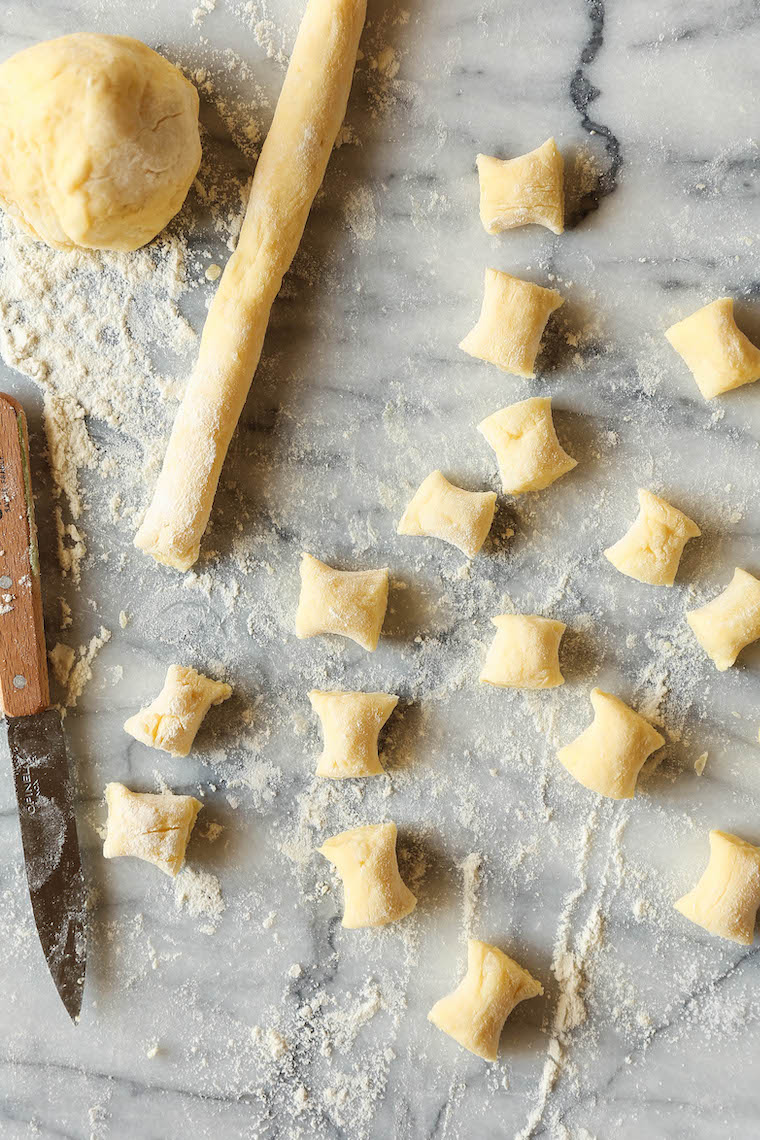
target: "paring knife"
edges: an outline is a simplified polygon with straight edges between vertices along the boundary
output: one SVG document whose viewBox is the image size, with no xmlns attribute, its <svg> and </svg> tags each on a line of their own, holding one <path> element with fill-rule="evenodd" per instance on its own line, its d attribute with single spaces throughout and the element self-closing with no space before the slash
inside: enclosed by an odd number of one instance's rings
<svg viewBox="0 0 760 1140">
<path fill-rule="evenodd" d="M 14 398 L 0 393 L 0 695 L 12 763 L 28 884 L 37 929 L 51 975 L 70 1017 L 76 1021 L 81 1010 L 86 960 L 85 891 L 76 826 L 72 789 L 60 713 L 50 703 L 40 584 L 40 571 L 31 487 L 27 426 L 23 409 Z"/>
</svg>

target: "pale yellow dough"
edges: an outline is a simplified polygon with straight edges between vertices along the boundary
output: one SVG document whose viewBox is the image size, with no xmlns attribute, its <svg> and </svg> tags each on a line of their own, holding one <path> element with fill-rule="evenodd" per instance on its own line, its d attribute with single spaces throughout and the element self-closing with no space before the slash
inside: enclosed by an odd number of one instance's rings
<svg viewBox="0 0 760 1140">
<path fill-rule="evenodd" d="M 314 690 L 308 694 L 312 707 L 321 720 L 324 745 L 316 770 L 316 776 L 334 779 L 365 777 L 380 774 L 384 771 L 378 752 L 378 734 L 398 703 L 398 697 L 380 692 L 328 692 Z"/>
<path fill-rule="evenodd" d="M 543 994 L 543 986 L 530 973 L 496 947 L 481 941 L 469 939 L 467 972 L 457 988 L 450 994 L 437 1002 L 429 1012 L 428 1019 L 470 1052 L 489 1062 L 497 1061 L 499 1040 L 506 1019 L 519 1002 Z"/>
<path fill-rule="evenodd" d="M 595 687 L 590 696 L 595 718 L 592 723 L 574 742 L 558 751 L 558 759 L 578 782 L 587 788 L 611 799 L 628 799 L 634 796 L 638 775 L 647 758 L 665 743 L 664 738 L 647 721 L 618 698 Z"/>
<path fill-rule="evenodd" d="M 563 304 L 563 299 L 556 290 L 547 289 L 488 267 L 485 272 L 484 292 L 481 313 L 476 325 L 458 346 L 470 355 L 497 365 L 503 371 L 527 378 L 535 377 L 535 362 L 545 327 L 551 313 Z"/>
<path fill-rule="evenodd" d="M 638 489 L 639 515 L 626 534 L 616 544 L 604 551 L 605 557 L 622 573 L 643 583 L 671 587 L 674 583 L 683 549 L 688 540 L 701 534 L 699 527 L 687 516 L 662 499 L 645 489 Z"/>
<path fill-rule="evenodd" d="M 710 856 L 708 866 L 694 889 L 678 900 L 674 905 L 684 916 L 713 934 L 747 946 L 753 942 L 757 912 L 760 905 L 760 849 L 734 835 L 718 830 L 710 830 Z"/>
<path fill-rule="evenodd" d="M 165 682 L 161 692 L 149 706 L 128 719 L 124 725 L 125 731 L 144 744 L 167 752 L 176 757 L 183 757 L 188 755 L 202 721 L 211 706 L 219 704 L 229 698 L 232 692 L 230 685 L 209 678 L 188 667 L 171 665 L 167 671 Z"/>
<path fill-rule="evenodd" d="M 560 621 L 533 615 L 507 614 L 491 618 L 497 632 L 489 649 L 479 680 L 495 686 L 524 689 L 543 689 L 555 687 L 565 683 L 560 670 L 558 655 L 560 642 L 566 626 Z"/>
<path fill-rule="evenodd" d="M 443 540 L 455 546 L 469 558 L 474 558 L 482 547 L 492 525 L 497 497 L 494 492 L 470 492 L 451 484 L 437 469 L 425 479 L 408 505 L 399 523 L 397 534 L 406 535 L 432 537 Z"/>
<path fill-rule="evenodd" d="M 347 928 L 376 927 L 400 920 L 408 915 L 415 908 L 417 900 L 401 879 L 397 863 L 396 848 L 397 830 L 395 822 L 362 826 L 339 834 L 325 841 L 319 850 L 335 867 L 343 883 L 344 891 L 344 912 L 342 925 Z"/>
<path fill-rule="evenodd" d="M 691 371 L 703 397 L 707 400 L 760 378 L 760 351 L 738 328 L 734 319 L 732 298 L 726 297 L 715 300 L 666 330 L 665 336 L 684 360 Z"/>
<path fill-rule="evenodd" d="M 170 793 L 154 794 L 132 792 L 119 782 L 106 785 L 105 793 L 108 809 L 107 829 L 103 852 L 105 858 L 129 856 L 151 862 L 168 875 L 176 876 L 183 863 L 188 842 L 202 804 L 195 797 Z"/>
<path fill-rule="evenodd" d="M 481 422 L 477 427 L 495 452 L 504 492 L 515 495 L 546 488 L 577 465 L 577 461 L 567 454 L 560 445 L 553 422 L 550 397 L 534 397 L 499 410 Z"/>
<path fill-rule="evenodd" d="M 157 235 L 180 209 L 200 165 L 197 91 L 175 66 L 139 41 L 123 36 L 79 33 L 39 43 L 16 54 L 0 65 L 0 202 L 26 231 L 59 250 L 81 247 L 129 251 L 144 245 Z"/>
<path fill-rule="evenodd" d="M 549 139 L 533 151 L 506 161 L 479 153 L 477 157 L 480 187 L 480 217 L 485 230 L 491 234 L 533 223 L 544 226 L 556 234 L 564 233 L 563 159 L 553 138 Z"/>
<path fill-rule="evenodd" d="M 734 664 L 738 655 L 746 646 L 760 638 L 760 580 L 742 569 L 736 568 L 732 580 L 723 592 L 710 602 L 698 609 L 686 613 L 687 620 L 701 646 L 713 661 L 719 671 L 724 671 Z"/>
<path fill-rule="evenodd" d="M 367 0 L 308 0 L 271 126 L 256 165 L 247 211 L 236 249 L 225 268 L 204 327 L 198 359 L 177 414 L 162 467 L 147 513 L 134 543 L 162 563 L 185 571 L 196 561 L 216 491 L 222 465 L 260 357 L 271 307 L 297 250 L 312 203 L 319 188 L 345 112 Z"/>
<path fill-rule="evenodd" d="M 301 639 L 323 634 L 335 634 L 349 638 L 369 651 L 374 651 L 377 647 L 388 603 L 389 577 L 387 569 L 360 571 L 340 571 L 304 553 L 300 563 L 301 588 L 295 626 L 296 636 Z"/>
</svg>

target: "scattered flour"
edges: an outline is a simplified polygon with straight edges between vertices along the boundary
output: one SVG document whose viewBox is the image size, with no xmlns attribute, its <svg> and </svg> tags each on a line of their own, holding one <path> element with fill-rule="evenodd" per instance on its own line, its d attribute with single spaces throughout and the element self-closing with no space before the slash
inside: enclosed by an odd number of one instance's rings
<svg viewBox="0 0 760 1140">
<path fill-rule="evenodd" d="M 370 65 L 384 76 L 389 79 L 395 78 L 400 68 L 400 63 L 398 55 L 395 49 L 391 45 L 386 45 L 372 61 Z"/>
<path fill-rule="evenodd" d="M 348 225 L 357 238 L 363 241 L 370 241 L 374 238 L 376 230 L 376 214 L 372 194 L 368 187 L 361 185 L 347 193 L 343 201 L 343 207 Z"/>
<path fill-rule="evenodd" d="M 51 392 L 46 392 L 44 402 L 44 420 L 50 465 L 57 494 L 65 496 L 72 518 L 77 521 L 83 512 L 78 482 L 79 469 L 93 469 L 97 466 L 98 454 L 85 426 L 85 409 L 72 395 L 58 396 Z"/>
<path fill-rule="evenodd" d="M 200 917 L 208 920 L 200 926 L 201 932 L 209 934 L 214 932 L 225 910 L 225 906 L 220 883 L 217 877 L 207 871 L 184 866 L 175 879 L 175 904 L 179 910 L 183 908 L 193 917 Z"/>
<path fill-rule="evenodd" d="M 87 684 L 92 678 L 92 666 L 95 659 L 103 647 L 111 639 L 111 632 L 101 625 L 99 633 L 93 636 L 87 645 L 80 646 L 78 657 L 68 672 L 65 708 L 69 709 L 75 707 Z"/>
<path fill-rule="evenodd" d="M 481 880 L 483 868 L 483 857 L 477 853 L 471 853 L 458 865 L 462 874 L 463 882 L 463 917 L 462 924 L 465 937 L 471 937 L 477 910 L 478 890 Z"/>
<path fill-rule="evenodd" d="M 53 672 L 55 678 L 59 685 L 66 687 L 76 655 L 75 650 L 71 647 L 59 642 L 49 651 L 48 656 Z"/>
<path fill-rule="evenodd" d="M 191 15 L 191 21 L 194 26 L 198 26 L 203 23 L 207 15 L 215 10 L 216 6 L 216 0 L 200 0 L 198 6 L 193 9 Z"/>
<path fill-rule="evenodd" d="M 572 922 L 577 906 L 589 890 L 587 868 L 600 809 L 595 805 L 588 816 L 579 842 L 575 869 L 577 884 L 565 895 L 555 937 L 552 966 L 558 989 L 543 1072 L 539 1082 L 537 1102 L 525 1125 L 514 1140 L 528 1140 L 543 1122 L 551 1093 L 562 1073 L 571 1033 L 585 1022 L 587 1015 L 584 993 L 589 959 L 602 946 L 604 929 L 602 905 L 607 886 L 610 867 L 615 865 L 615 849 L 619 845 L 625 821 L 611 825 L 608 834 L 609 854 L 604 870 L 598 881 L 594 898 L 578 934 L 573 938 Z"/>
</svg>

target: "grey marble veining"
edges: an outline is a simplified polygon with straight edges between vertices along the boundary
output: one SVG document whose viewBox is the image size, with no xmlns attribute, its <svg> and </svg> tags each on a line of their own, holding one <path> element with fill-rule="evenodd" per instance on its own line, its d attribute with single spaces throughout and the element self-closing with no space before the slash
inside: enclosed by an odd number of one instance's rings
<svg viewBox="0 0 760 1140">
<path fill-rule="evenodd" d="M 758 572 L 760 389 L 749 385 L 708 406 L 661 332 L 710 298 L 732 293 L 742 327 L 760 343 L 757 101 L 758 3 L 486 0 L 476 7 L 415 0 L 391 10 L 373 0 L 347 121 L 362 144 L 336 150 L 293 269 L 274 308 L 261 367 L 231 451 L 206 547 L 217 551 L 210 595 L 149 564 L 110 517 L 100 475 L 84 473 L 88 555 L 78 593 L 57 568 L 37 388 L 1 364 L 0 381 L 30 408 L 50 641 L 85 642 L 103 625 L 113 632 L 82 698 L 65 720 L 81 801 L 81 836 L 94 906 L 83 1024 L 72 1030 L 47 978 L 28 910 L 10 772 L 0 764 L 0 982 L 2 1017 L 0 1134 L 8 1139 L 173 1140 L 183 1137 L 463 1140 L 534 1135 L 559 1140 L 747 1140 L 758 1133 L 757 952 L 710 939 L 670 908 L 703 869 L 711 825 L 758 840 L 758 648 L 725 675 L 690 650 L 683 610 L 723 587 L 736 564 Z M 224 0 L 193 24 L 193 0 L 137 4 L 7 2 L 0 17 L 0 56 L 53 35 L 88 29 L 134 34 L 191 67 L 209 66 L 218 89 L 246 98 L 246 76 L 225 68 L 226 47 L 249 65 L 258 81 L 257 114 L 265 127 L 279 91 L 283 66 L 260 45 L 253 24 L 271 19 L 273 41 L 289 49 L 301 4 Z M 496 486 L 494 459 L 473 425 L 500 406 L 542 392 L 553 396 L 559 433 L 579 467 L 545 494 L 500 504 L 496 531 L 515 536 L 491 544 L 466 577 L 456 550 L 394 534 L 408 495 L 434 466 L 469 488 Z M 216 925 L 175 907 L 171 884 L 148 866 L 100 857 L 101 791 L 108 778 L 152 790 L 157 771 L 174 789 L 204 794 L 204 816 L 226 828 L 215 844 L 194 836 L 189 865 L 218 876 L 227 908 Z M 426 1022 L 426 1010 L 455 983 L 464 962 L 461 860 L 479 852 L 484 871 L 470 928 L 514 954 L 544 983 L 546 995 L 515 1010 L 492 1068 L 463 1052 Z M 571 784 L 553 754 L 589 721 L 588 691 L 596 682 L 636 704 L 657 704 L 669 743 L 632 804 L 599 803 Z M 354 822 L 387 817 L 398 821 L 405 868 L 422 870 L 417 914 L 396 931 L 342 931 L 339 893 L 311 845 Z M 349 643 L 298 642 L 292 633 L 301 549 L 346 566 L 389 565 L 394 582 L 385 638 L 371 657 Z M 567 302 L 549 329 L 537 381 L 519 381 L 465 356 L 455 346 L 477 317 L 486 264 L 559 287 Z M 360 786 L 315 789 L 311 775 L 319 738 L 305 696 L 313 686 L 386 688 L 402 698 L 386 738 L 390 776 Z M 567 160 L 571 227 L 559 238 L 535 227 L 489 238 L 478 223 L 475 153 L 522 154 L 554 134 Z M 538 699 L 478 687 L 476 677 L 493 615 L 505 605 L 566 620 L 565 686 Z M 122 720 L 158 691 L 167 664 L 176 657 L 228 675 L 236 697 L 211 713 L 192 757 L 176 762 L 124 736 Z M 700 522 L 704 538 L 688 545 L 674 590 L 652 590 L 618 575 L 600 554 L 634 519 L 638 484 L 660 491 Z M 565 1033 L 557 1023 L 557 953 L 574 951 L 585 1018 Z M 370 64 L 387 45 L 397 52 L 398 74 L 384 80 Z M 74 607 L 73 629 L 60 634 L 59 593 Z M 372 201 L 358 223 L 349 205 L 363 189 Z M 112 430 L 93 420 L 90 433 L 107 450 Z M 193 297 L 187 314 L 199 330 L 204 306 Z M 212 231 L 200 246 L 225 256 Z M 703 777 L 692 766 L 702 751 L 710 754 Z M 203 108 L 210 131 L 222 129 L 209 106 Z"/>
</svg>

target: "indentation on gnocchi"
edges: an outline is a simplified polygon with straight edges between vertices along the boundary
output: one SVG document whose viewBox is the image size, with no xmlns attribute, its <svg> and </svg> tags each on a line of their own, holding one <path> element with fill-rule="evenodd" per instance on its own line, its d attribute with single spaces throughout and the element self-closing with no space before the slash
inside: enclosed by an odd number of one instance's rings
<svg viewBox="0 0 760 1140">
<path fill-rule="evenodd" d="M 732 297 L 724 297 L 711 302 L 666 330 L 665 336 L 682 358 L 692 373 L 703 397 L 707 400 L 760 378 L 760 351 L 738 328 L 734 318 Z"/>
<path fill-rule="evenodd" d="M 304 552 L 300 563 L 301 589 L 295 625 L 296 636 L 301 639 L 323 634 L 334 634 L 349 638 L 370 652 L 377 648 L 388 602 L 389 580 L 388 570 L 339 571 Z"/>
<path fill-rule="evenodd" d="M 333 779 L 341 779 L 377 775 L 385 772 L 378 754 L 378 735 L 398 703 L 398 696 L 379 692 L 329 692 L 314 690 L 309 693 L 310 702 L 321 721 L 324 745 L 316 770 L 317 776 Z"/>
<path fill-rule="evenodd" d="M 592 723 L 570 744 L 559 750 L 558 758 L 574 779 L 587 788 L 603 796 L 614 799 L 628 799 L 634 796 L 638 775 L 648 757 L 665 743 L 664 738 L 651 724 L 617 697 L 596 688 L 589 694 L 595 715 Z"/>
<path fill-rule="evenodd" d="M 174 664 L 169 667 L 162 690 L 150 705 L 128 719 L 124 724 L 125 731 L 144 744 L 167 752 L 176 757 L 186 757 L 189 753 L 199 728 L 210 707 L 221 703 L 229 698 L 232 692 L 230 685 L 216 681 L 199 673 L 193 668 Z"/>
<path fill-rule="evenodd" d="M 482 547 L 492 525 L 497 495 L 493 492 L 471 492 L 451 484 L 439 470 L 434 470 L 423 482 L 408 505 L 399 523 L 397 534 L 438 538 L 455 546 L 469 558 L 474 558 Z"/>
<path fill-rule="evenodd" d="M 460 343 L 459 347 L 470 355 L 494 364 L 503 371 L 527 378 L 535 377 L 535 364 L 545 327 L 550 315 L 563 304 L 563 298 L 556 290 L 548 289 L 487 267 L 485 274 L 484 293 L 480 317 L 472 330 Z"/>
<path fill-rule="evenodd" d="M 479 679 L 494 686 L 524 689 L 545 689 L 562 685 L 564 681 L 559 665 L 559 645 L 566 626 L 560 621 L 534 615 L 505 614 L 496 616 L 491 619 L 497 630 L 489 650 Z"/>
<path fill-rule="evenodd" d="M 732 834 L 712 829 L 709 834 L 710 852 L 708 866 L 694 888 L 674 903 L 680 913 L 712 934 L 746 945 L 753 943 L 757 913 L 760 903 L 760 849 Z"/>
<path fill-rule="evenodd" d="M 499 1040 L 506 1019 L 519 1002 L 543 994 L 543 987 L 530 973 L 498 948 L 478 940 L 468 939 L 468 962 L 465 976 L 453 992 L 435 1003 L 428 1015 L 429 1020 L 470 1052 L 490 1062 L 497 1060 Z"/>
<path fill-rule="evenodd" d="M 183 864 L 189 839 L 202 804 L 192 796 L 173 794 L 169 792 L 158 794 L 133 792 L 119 782 L 107 784 L 105 791 L 108 813 L 103 853 L 106 859 L 129 856 L 152 863 L 169 876 L 175 877 Z"/>
<path fill-rule="evenodd" d="M 577 461 L 565 452 L 558 440 L 552 417 L 550 397 L 534 397 L 501 409 L 481 422 L 477 427 L 496 454 L 503 491 L 515 495 L 544 489 L 578 465 Z"/>
<path fill-rule="evenodd" d="M 674 583 L 683 550 L 688 540 L 701 534 L 700 529 L 694 521 L 661 498 L 644 489 L 638 489 L 639 514 L 625 535 L 611 547 L 604 551 L 605 557 L 622 573 L 643 583 L 671 587 Z"/>
<path fill-rule="evenodd" d="M 724 671 L 733 665 L 742 649 L 760 638 L 760 580 L 741 568 L 736 568 L 732 580 L 723 592 L 710 602 L 700 608 L 687 612 L 686 618 L 697 640 L 719 670 Z"/>
<path fill-rule="evenodd" d="M 564 233 L 564 166 L 562 157 L 552 137 L 543 144 L 529 153 L 504 161 L 481 153 L 476 158 L 480 187 L 480 217 L 485 230 L 491 234 L 530 224 L 542 225 L 556 234 Z"/>
<path fill-rule="evenodd" d="M 398 921 L 411 913 L 418 901 L 403 881 L 398 868 L 396 851 L 397 829 L 394 821 L 354 828 L 330 838 L 319 848 L 319 852 L 332 863 L 344 885 L 344 911 L 342 925 L 347 928 L 375 927 Z"/>
</svg>

